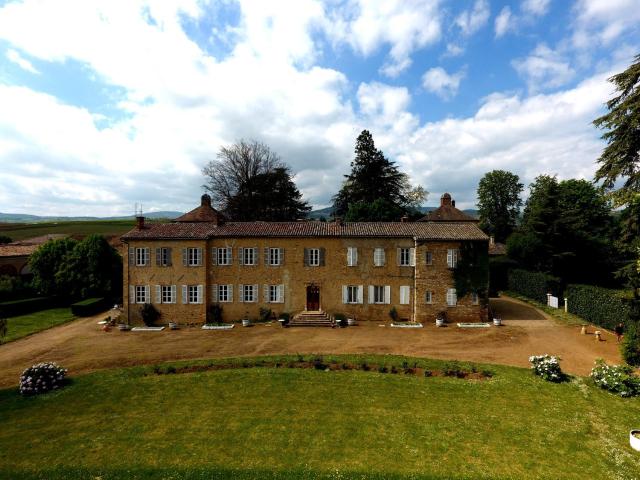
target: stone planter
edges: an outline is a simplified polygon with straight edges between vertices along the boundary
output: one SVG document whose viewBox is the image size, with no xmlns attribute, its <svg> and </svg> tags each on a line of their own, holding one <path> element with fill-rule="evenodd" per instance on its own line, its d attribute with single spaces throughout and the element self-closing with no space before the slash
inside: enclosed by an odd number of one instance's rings
<svg viewBox="0 0 640 480">
<path fill-rule="evenodd" d="M 629 440 L 631 448 L 632 448 L 637 451 L 640 451 L 640 430 L 631 430 L 630 433 Z"/>
<path fill-rule="evenodd" d="M 242 321 L 242 325 L 243 327 L 247 327 L 251 326 L 251 321 L 248 319 L 243 319 Z"/>
<path fill-rule="evenodd" d="M 357 325 L 357 321 L 355 319 L 351 318 L 347 318 L 347 320 L 346 321 L 348 326 L 353 326 Z"/>
<path fill-rule="evenodd" d="M 442 318 L 436 318 L 436 326 L 439 327 L 443 327 L 444 325 L 444 319 Z"/>
<path fill-rule="evenodd" d="M 170 330 L 177 330 L 179 328 L 177 323 L 175 322 L 169 322 L 169 326 Z"/>
<path fill-rule="evenodd" d="M 501 318 L 493 318 L 493 325 L 496 326 L 500 326 L 502 325 L 502 321 Z"/>
<path fill-rule="evenodd" d="M 118 329 L 121 331 L 128 331 L 132 328 L 129 325 L 125 324 L 118 324 Z"/>
<path fill-rule="evenodd" d="M 204 330 L 229 330 L 235 327 L 233 324 L 221 325 L 206 325 L 206 324 L 202 326 L 203 331 Z"/>
</svg>

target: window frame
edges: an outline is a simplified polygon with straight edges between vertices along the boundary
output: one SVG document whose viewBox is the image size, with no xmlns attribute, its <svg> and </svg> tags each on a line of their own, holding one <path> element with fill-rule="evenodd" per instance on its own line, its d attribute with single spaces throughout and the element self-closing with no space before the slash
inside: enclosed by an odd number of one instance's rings
<svg viewBox="0 0 640 480">
<path fill-rule="evenodd" d="M 457 306 L 457 293 L 455 288 L 449 288 L 447 289 L 446 298 L 446 302 L 448 307 L 453 307 Z M 452 302 L 453 299 L 453 304 Z"/>
<path fill-rule="evenodd" d="M 447 249 L 447 266 L 449 269 L 453 269 L 457 268 L 457 266 L 459 258 L 459 250 L 455 248 L 449 248 L 451 249 Z"/>
<path fill-rule="evenodd" d="M 386 256 L 385 249 L 382 247 L 376 247 L 374 248 L 374 252 L 373 259 L 374 267 L 384 267 L 386 263 Z M 377 261 L 380 260 L 380 262 Z"/>
<path fill-rule="evenodd" d="M 433 291 L 427 290 L 425 293 L 425 304 L 433 304 Z"/>
<path fill-rule="evenodd" d="M 425 265 L 430 266 L 434 265 L 433 264 L 433 253 L 430 251 L 426 251 L 425 254 Z"/>
<path fill-rule="evenodd" d="M 385 304 L 385 285 L 373 285 L 373 304 Z"/>
<path fill-rule="evenodd" d="M 173 295 L 174 291 L 172 287 L 172 285 L 161 285 L 161 303 L 164 304 L 170 304 L 175 303 L 174 300 Z"/>
<path fill-rule="evenodd" d="M 245 303 L 256 303 L 258 295 L 254 284 L 243 284 L 242 293 L 242 302 Z M 250 298 L 246 297 L 248 292 L 251 292 L 251 296 Z"/>
<path fill-rule="evenodd" d="M 198 304 L 202 302 L 198 293 L 199 290 L 198 285 L 187 285 L 187 303 L 190 304 Z"/>
<path fill-rule="evenodd" d="M 320 266 L 320 248 L 309 248 L 308 251 L 308 265 L 314 267 Z"/>
<path fill-rule="evenodd" d="M 347 247 L 347 266 L 349 267 L 353 267 L 358 265 L 358 248 L 356 247 Z"/>
<path fill-rule="evenodd" d="M 147 290 L 146 285 L 135 285 L 135 302 L 133 303 L 139 304 L 143 304 L 148 303 L 146 293 L 147 295 Z"/>
<path fill-rule="evenodd" d="M 231 249 L 227 247 L 218 247 L 216 250 L 216 264 L 220 266 L 226 266 L 231 265 Z M 224 261 L 220 260 L 224 259 Z"/>
<path fill-rule="evenodd" d="M 243 260 L 242 264 L 248 266 L 253 266 L 257 265 L 257 248 L 255 247 L 244 247 L 243 250 Z M 250 256 L 251 258 L 251 262 L 247 261 Z"/>
<path fill-rule="evenodd" d="M 269 247 L 268 256 L 268 265 L 271 266 L 278 266 L 282 265 L 281 250 L 279 247 Z M 274 259 L 278 261 L 274 262 Z"/>
<path fill-rule="evenodd" d="M 149 251 L 148 247 L 135 247 L 135 266 L 147 266 L 149 263 Z"/>
<path fill-rule="evenodd" d="M 346 303 L 349 304 L 359 304 L 358 300 L 359 286 L 357 285 L 347 285 L 347 290 Z"/>
<path fill-rule="evenodd" d="M 187 266 L 191 267 L 196 266 L 200 266 L 202 262 L 202 252 L 201 248 L 197 247 L 187 247 Z"/>
<path fill-rule="evenodd" d="M 217 301 L 221 303 L 229 303 L 230 301 L 229 289 L 229 285 L 225 284 L 218 284 L 217 287 Z M 222 293 L 224 290 L 224 299 L 222 299 Z"/>
</svg>

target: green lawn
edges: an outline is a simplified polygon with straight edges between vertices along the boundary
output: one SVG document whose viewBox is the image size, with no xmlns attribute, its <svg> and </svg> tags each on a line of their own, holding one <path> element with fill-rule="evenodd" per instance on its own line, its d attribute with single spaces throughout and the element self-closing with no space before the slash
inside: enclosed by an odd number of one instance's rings
<svg viewBox="0 0 640 480">
<path fill-rule="evenodd" d="M 69 307 L 64 308 L 57 308 L 44 310 L 25 315 L 8 318 L 7 334 L 2 341 L 6 342 L 18 339 L 32 334 L 72 320 L 75 318 Z"/>
<path fill-rule="evenodd" d="M 103 220 L 99 221 L 72 221 L 50 222 L 26 223 L 6 223 L 0 224 L 0 235 L 7 235 L 15 241 L 50 234 L 86 235 L 93 234 L 112 235 L 123 234 L 132 229 L 135 224 L 135 220 Z"/>
<path fill-rule="evenodd" d="M 633 479 L 640 475 L 640 455 L 628 447 L 629 428 L 640 426 L 640 400 L 617 398 L 578 378 L 563 384 L 548 384 L 525 369 L 491 366 L 496 375 L 490 380 L 466 380 L 442 377 L 420 378 L 397 374 L 356 371 L 325 371 L 266 367 L 156 375 L 151 367 L 106 371 L 76 378 L 64 390 L 35 398 L 21 398 L 14 389 L 0 392 L 0 478 L 79 479 L 203 479 L 221 478 L 258 479 L 431 479 L 494 478 Z M 365 357 L 370 363 L 401 364 L 402 357 Z M 327 357 L 358 363 L 363 357 Z M 435 370 L 442 362 L 420 361 Z"/>
</svg>

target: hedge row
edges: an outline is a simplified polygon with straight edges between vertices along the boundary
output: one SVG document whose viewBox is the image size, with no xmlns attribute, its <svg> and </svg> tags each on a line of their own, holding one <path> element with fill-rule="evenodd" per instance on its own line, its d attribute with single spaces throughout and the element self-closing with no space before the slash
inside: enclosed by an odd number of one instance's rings
<svg viewBox="0 0 640 480">
<path fill-rule="evenodd" d="M 514 269 L 509 272 L 508 279 L 508 286 L 509 290 L 544 304 L 547 304 L 547 292 L 555 296 L 560 296 L 561 288 L 560 283 L 560 279 L 540 272 L 534 272 L 518 269 Z"/>
<path fill-rule="evenodd" d="M 75 316 L 84 317 L 93 315 L 99 313 L 107 308 L 107 302 L 105 298 L 89 298 L 71 305 L 71 311 Z"/>
<path fill-rule="evenodd" d="M 618 323 L 627 321 L 630 311 L 628 292 L 587 285 L 572 284 L 567 286 L 565 292 L 565 296 L 568 300 L 568 311 L 581 317 L 593 324 L 612 330 Z"/>
<path fill-rule="evenodd" d="M 5 302 L 0 303 L 0 318 L 5 318 L 27 314 L 50 308 L 55 308 L 61 304 L 61 300 L 56 297 L 39 297 L 35 298 L 30 298 Z"/>
</svg>

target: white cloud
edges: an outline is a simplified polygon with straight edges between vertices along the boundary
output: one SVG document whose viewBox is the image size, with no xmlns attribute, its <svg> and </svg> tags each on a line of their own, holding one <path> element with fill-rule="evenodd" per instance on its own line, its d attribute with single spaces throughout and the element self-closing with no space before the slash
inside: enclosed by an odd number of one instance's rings
<svg viewBox="0 0 640 480">
<path fill-rule="evenodd" d="M 462 55 L 464 52 L 464 48 L 454 43 L 448 43 L 446 47 L 446 50 L 444 54 L 445 57 L 454 57 Z"/>
<path fill-rule="evenodd" d="M 514 19 L 512 15 L 511 10 L 509 6 L 505 6 L 500 12 L 498 16 L 496 17 L 494 25 L 495 35 L 496 39 L 501 37 L 514 28 Z"/>
<path fill-rule="evenodd" d="M 559 52 L 551 49 L 544 44 L 539 44 L 529 56 L 523 59 L 516 59 L 512 63 L 518 74 L 526 80 L 530 92 L 536 92 L 544 89 L 560 87 L 570 81 L 575 75 L 575 71 Z"/>
<path fill-rule="evenodd" d="M 442 67 L 435 67 L 426 71 L 422 78 L 422 86 L 428 91 L 437 95 L 445 100 L 453 97 L 457 94 L 461 80 L 464 78 L 465 74 L 464 69 L 452 74 L 447 73 Z"/>
<path fill-rule="evenodd" d="M 523 13 L 532 15 L 537 16 L 542 16 L 546 14 L 549 8 L 550 0 L 523 0 L 521 5 L 521 9 Z"/>
<path fill-rule="evenodd" d="M 576 17 L 574 24 L 573 43 L 575 47 L 582 49 L 588 49 L 593 46 L 598 45 L 608 46 L 623 34 L 633 30 L 637 31 L 640 24 L 640 6 L 637 0 L 578 0 L 573 7 L 573 11 Z"/>
<path fill-rule="evenodd" d="M 472 35 L 486 25 L 490 16 L 490 8 L 487 0 L 476 0 L 472 9 L 461 12 L 455 19 L 455 23 L 461 30 L 464 36 L 468 36 Z"/>
<path fill-rule="evenodd" d="M 22 57 L 19 52 L 13 49 L 8 49 L 6 53 L 7 59 L 21 67 L 21 68 L 34 74 L 40 74 L 40 72 L 34 67 L 30 61 Z"/>
</svg>

